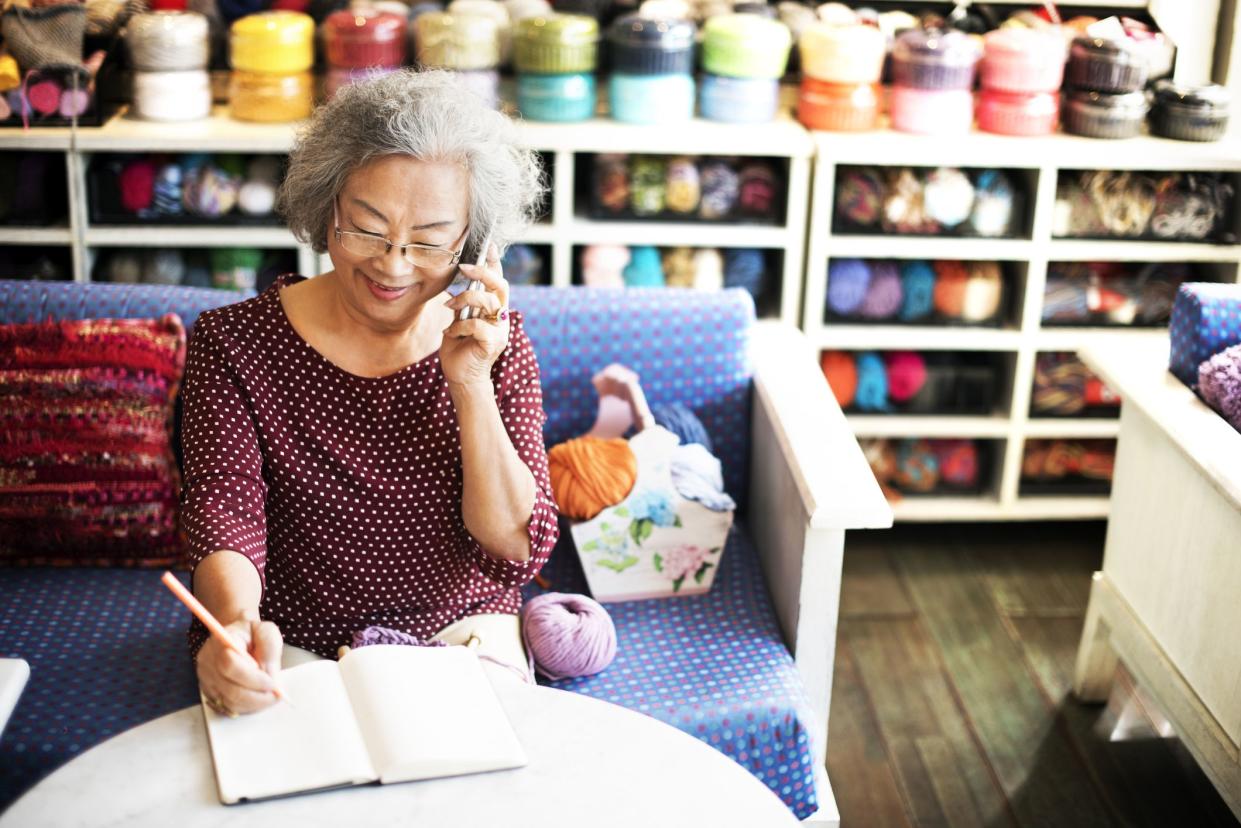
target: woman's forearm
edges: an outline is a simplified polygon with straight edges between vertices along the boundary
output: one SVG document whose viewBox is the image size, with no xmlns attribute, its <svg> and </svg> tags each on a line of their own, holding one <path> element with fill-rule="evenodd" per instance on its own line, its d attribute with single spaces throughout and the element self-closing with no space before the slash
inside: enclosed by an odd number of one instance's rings
<svg viewBox="0 0 1241 828">
<path fill-rule="evenodd" d="M 529 525 L 536 498 L 536 486 L 533 474 L 514 448 L 500 414 L 492 383 L 474 385 L 449 384 L 461 434 L 463 477 L 463 519 L 467 530 L 490 555 L 507 560 L 524 561 L 530 558 Z"/>
<path fill-rule="evenodd" d="M 242 554 L 231 550 L 219 550 L 207 556 L 195 568 L 193 582 L 194 594 L 216 618 L 226 625 L 239 619 L 258 620 L 262 586 L 258 573 L 253 563 Z"/>
</svg>

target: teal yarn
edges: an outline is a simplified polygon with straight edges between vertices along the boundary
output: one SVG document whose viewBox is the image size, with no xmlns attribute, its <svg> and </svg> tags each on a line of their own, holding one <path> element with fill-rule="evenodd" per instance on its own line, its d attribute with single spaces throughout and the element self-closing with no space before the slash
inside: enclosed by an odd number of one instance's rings
<svg viewBox="0 0 1241 828">
<path fill-rule="evenodd" d="M 686 406 L 678 402 L 669 404 L 652 406 L 651 410 L 657 425 L 666 429 L 679 437 L 683 445 L 700 444 L 709 452 L 713 451 L 712 443 L 706 430 L 699 418 Z"/>
<path fill-rule="evenodd" d="M 629 264 L 624 268 L 623 275 L 626 287 L 661 287 L 665 285 L 665 279 L 662 267 L 661 258 L 657 249 L 650 246 L 639 246 L 631 248 L 631 256 Z"/>
<path fill-rule="evenodd" d="M 916 260 L 903 263 L 900 269 L 903 294 L 899 317 L 902 321 L 908 322 L 926 318 L 932 314 L 935 276 L 932 266 L 926 261 Z"/>
<path fill-rule="evenodd" d="M 885 366 L 882 357 L 874 352 L 862 352 L 857 355 L 856 362 L 858 382 L 854 400 L 857 410 L 865 412 L 885 412 L 890 410 L 888 399 L 888 380 Z"/>
<path fill-rule="evenodd" d="M 730 249 L 725 251 L 724 283 L 727 288 L 737 287 L 744 288 L 757 301 L 762 293 L 765 270 L 765 260 L 763 251 L 755 249 Z"/>
</svg>

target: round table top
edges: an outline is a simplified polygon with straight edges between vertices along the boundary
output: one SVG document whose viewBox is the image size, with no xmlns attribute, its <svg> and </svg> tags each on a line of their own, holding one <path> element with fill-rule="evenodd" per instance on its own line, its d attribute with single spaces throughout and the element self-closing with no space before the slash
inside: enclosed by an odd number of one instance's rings
<svg viewBox="0 0 1241 828">
<path fill-rule="evenodd" d="M 705 743 L 648 716 L 575 693 L 501 681 L 495 688 L 530 762 L 515 770 L 390 785 L 372 785 L 232 806 L 219 804 L 201 707 L 191 706 L 127 731 L 84 753 L 43 780 L 0 817 L 0 828 L 92 826 L 283 826 L 533 826 L 555 828 L 713 825 L 749 828 L 798 824 L 781 800 L 745 769 Z"/>
</svg>

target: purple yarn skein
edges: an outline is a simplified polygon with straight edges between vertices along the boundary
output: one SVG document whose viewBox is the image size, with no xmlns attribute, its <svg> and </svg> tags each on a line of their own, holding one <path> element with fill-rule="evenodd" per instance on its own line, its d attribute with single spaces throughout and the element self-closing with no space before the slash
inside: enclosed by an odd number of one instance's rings
<svg viewBox="0 0 1241 828">
<path fill-rule="evenodd" d="M 539 672 L 551 680 L 592 675 L 605 669 L 615 658 L 617 646 L 615 626 L 609 614 L 600 604 L 588 596 L 553 592 L 537 596 L 525 604 L 522 613 L 522 636 Z"/>
<path fill-rule="evenodd" d="M 1214 355 L 1199 366 L 1199 390 L 1204 400 L 1224 418 L 1235 430 L 1241 431 L 1241 343 Z"/>
<path fill-rule="evenodd" d="M 871 281 L 871 267 L 861 259 L 846 258 L 833 260 L 829 266 L 827 298 L 828 307 L 833 313 L 844 316 L 855 313 L 864 300 Z"/>
<path fill-rule="evenodd" d="M 896 315 L 902 306 L 903 296 L 902 282 L 899 267 L 893 262 L 877 262 L 872 264 L 870 285 L 859 310 L 860 316 L 877 320 L 888 319 Z"/>
</svg>

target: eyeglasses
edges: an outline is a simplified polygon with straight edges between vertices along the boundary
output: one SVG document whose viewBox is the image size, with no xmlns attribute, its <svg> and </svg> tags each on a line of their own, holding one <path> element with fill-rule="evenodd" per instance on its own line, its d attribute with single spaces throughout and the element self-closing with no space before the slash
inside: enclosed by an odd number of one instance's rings
<svg viewBox="0 0 1241 828">
<path fill-rule="evenodd" d="M 462 241 L 468 232 L 468 225 L 454 245 L 456 249 L 419 243 L 399 244 L 381 236 L 365 233 L 342 230 L 339 225 L 339 205 L 337 199 L 334 203 L 334 232 L 336 241 L 347 251 L 355 255 L 370 258 L 386 256 L 393 247 L 397 248 L 405 261 L 417 267 L 429 270 L 450 268 L 458 263 L 463 251 Z"/>
</svg>

